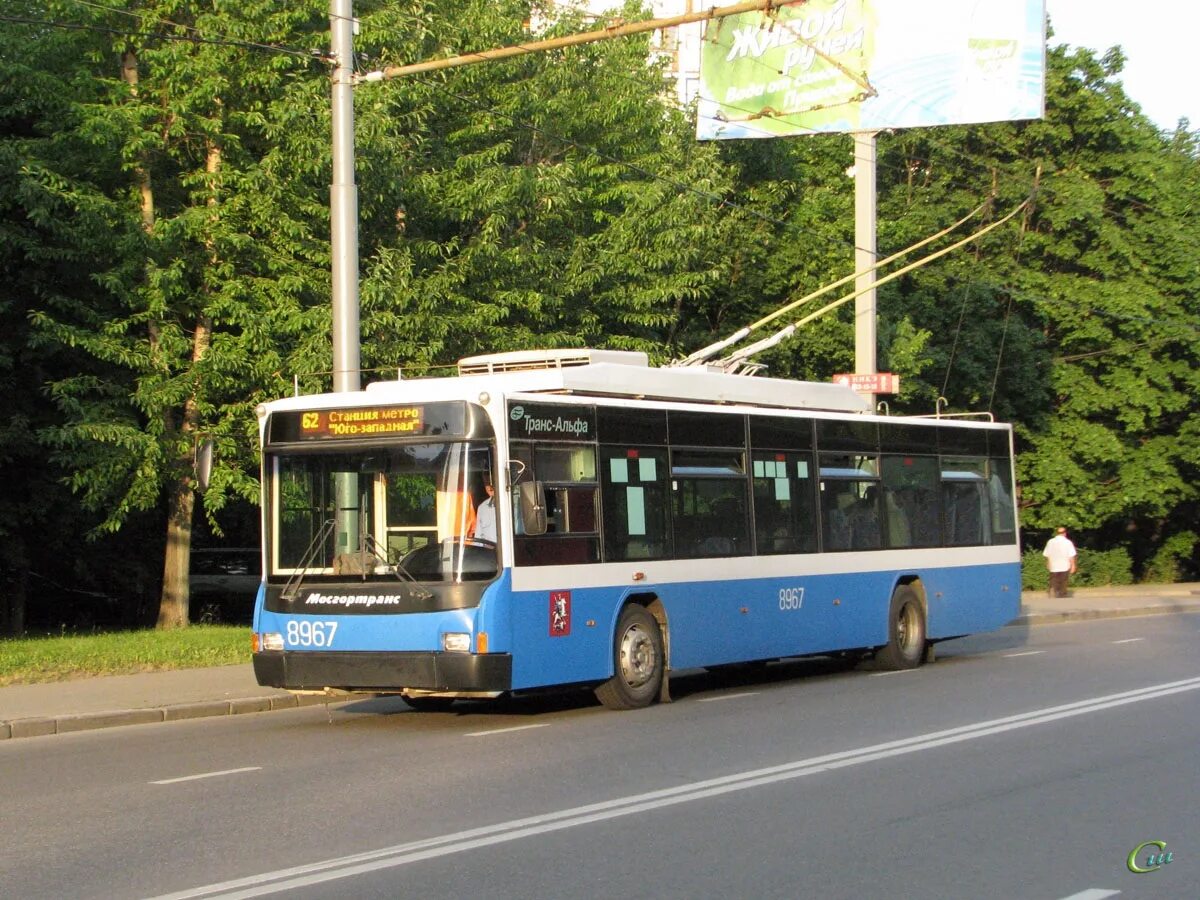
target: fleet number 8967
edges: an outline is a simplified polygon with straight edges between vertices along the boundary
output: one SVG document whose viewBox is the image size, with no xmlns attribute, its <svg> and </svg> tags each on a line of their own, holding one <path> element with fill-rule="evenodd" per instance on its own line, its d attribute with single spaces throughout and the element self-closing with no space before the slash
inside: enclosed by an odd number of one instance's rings
<svg viewBox="0 0 1200 900">
<path fill-rule="evenodd" d="M 332 646 L 335 633 L 339 624 L 335 621 L 292 620 L 287 622 L 286 633 L 286 643 L 290 646 L 313 647 L 327 647 Z"/>
<path fill-rule="evenodd" d="M 798 610 L 802 608 L 805 590 L 803 587 L 788 587 L 779 590 L 779 609 L 783 611 Z"/>
</svg>

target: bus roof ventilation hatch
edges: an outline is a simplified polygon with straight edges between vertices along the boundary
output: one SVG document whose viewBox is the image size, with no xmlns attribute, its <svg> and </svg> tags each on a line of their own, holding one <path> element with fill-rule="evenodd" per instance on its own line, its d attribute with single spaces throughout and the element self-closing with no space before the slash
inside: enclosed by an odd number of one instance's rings
<svg viewBox="0 0 1200 900">
<path fill-rule="evenodd" d="M 604 363 L 648 368 L 648 355 L 642 352 L 587 349 L 576 349 L 536 350 L 515 351 L 469 357 L 458 360 L 459 375 L 490 374 L 515 371 L 558 369 Z"/>
</svg>

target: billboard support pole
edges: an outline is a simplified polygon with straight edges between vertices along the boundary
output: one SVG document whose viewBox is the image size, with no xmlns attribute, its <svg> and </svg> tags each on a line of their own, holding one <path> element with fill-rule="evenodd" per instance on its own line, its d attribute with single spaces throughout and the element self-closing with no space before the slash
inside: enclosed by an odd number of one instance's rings
<svg viewBox="0 0 1200 900">
<path fill-rule="evenodd" d="M 874 375 L 877 371 L 877 345 L 875 272 L 874 267 L 877 256 L 876 221 L 876 132 L 854 133 L 855 223 L 855 269 L 861 274 L 856 278 L 855 323 L 855 373 L 861 375 Z M 863 394 L 873 406 L 875 394 Z"/>
<path fill-rule="evenodd" d="M 332 179 L 330 188 L 332 305 L 332 347 L 333 391 L 361 391 L 358 225 L 358 208 L 354 153 L 353 44 L 354 21 L 351 0 L 330 0 L 331 49 L 334 65 L 331 82 L 332 154 Z M 359 484 L 357 474 L 341 472 L 334 475 L 336 528 L 332 537 L 334 554 L 357 552 L 361 545 L 358 513 Z"/>
<path fill-rule="evenodd" d="M 332 77 L 332 152 L 333 174 L 330 191 L 331 227 L 333 389 L 337 391 L 359 391 L 361 387 L 358 235 L 358 205 L 355 178 L 353 86 L 353 39 L 354 23 L 351 0 L 330 0 L 331 50 L 335 66 Z"/>
</svg>

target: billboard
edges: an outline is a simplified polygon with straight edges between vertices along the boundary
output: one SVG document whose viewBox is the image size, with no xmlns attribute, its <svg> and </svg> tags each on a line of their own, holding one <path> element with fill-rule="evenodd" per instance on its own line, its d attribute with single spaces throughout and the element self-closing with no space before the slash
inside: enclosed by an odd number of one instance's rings
<svg viewBox="0 0 1200 900">
<path fill-rule="evenodd" d="M 1045 75 L 1045 0 L 811 0 L 765 13 L 755 11 L 708 22 L 702 47 L 697 139 L 761 138 L 820 132 L 846 132 L 1034 118 L 1043 116 Z"/>
</svg>

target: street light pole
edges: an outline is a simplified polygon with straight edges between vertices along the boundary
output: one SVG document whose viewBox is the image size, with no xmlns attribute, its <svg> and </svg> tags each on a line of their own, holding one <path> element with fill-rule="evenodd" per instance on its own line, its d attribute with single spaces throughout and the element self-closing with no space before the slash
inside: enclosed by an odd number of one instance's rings
<svg viewBox="0 0 1200 900">
<path fill-rule="evenodd" d="M 354 159 L 353 38 L 355 23 L 352 10 L 352 0 L 330 0 L 331 48 L 334 64 L 332 79 L 332 152 L 333 178 L 330 191 L 331 231 L 333 390 L 338 391 L 356 391 L 361 389 L 358 247 L 358 209 Z"/>
</svg>

